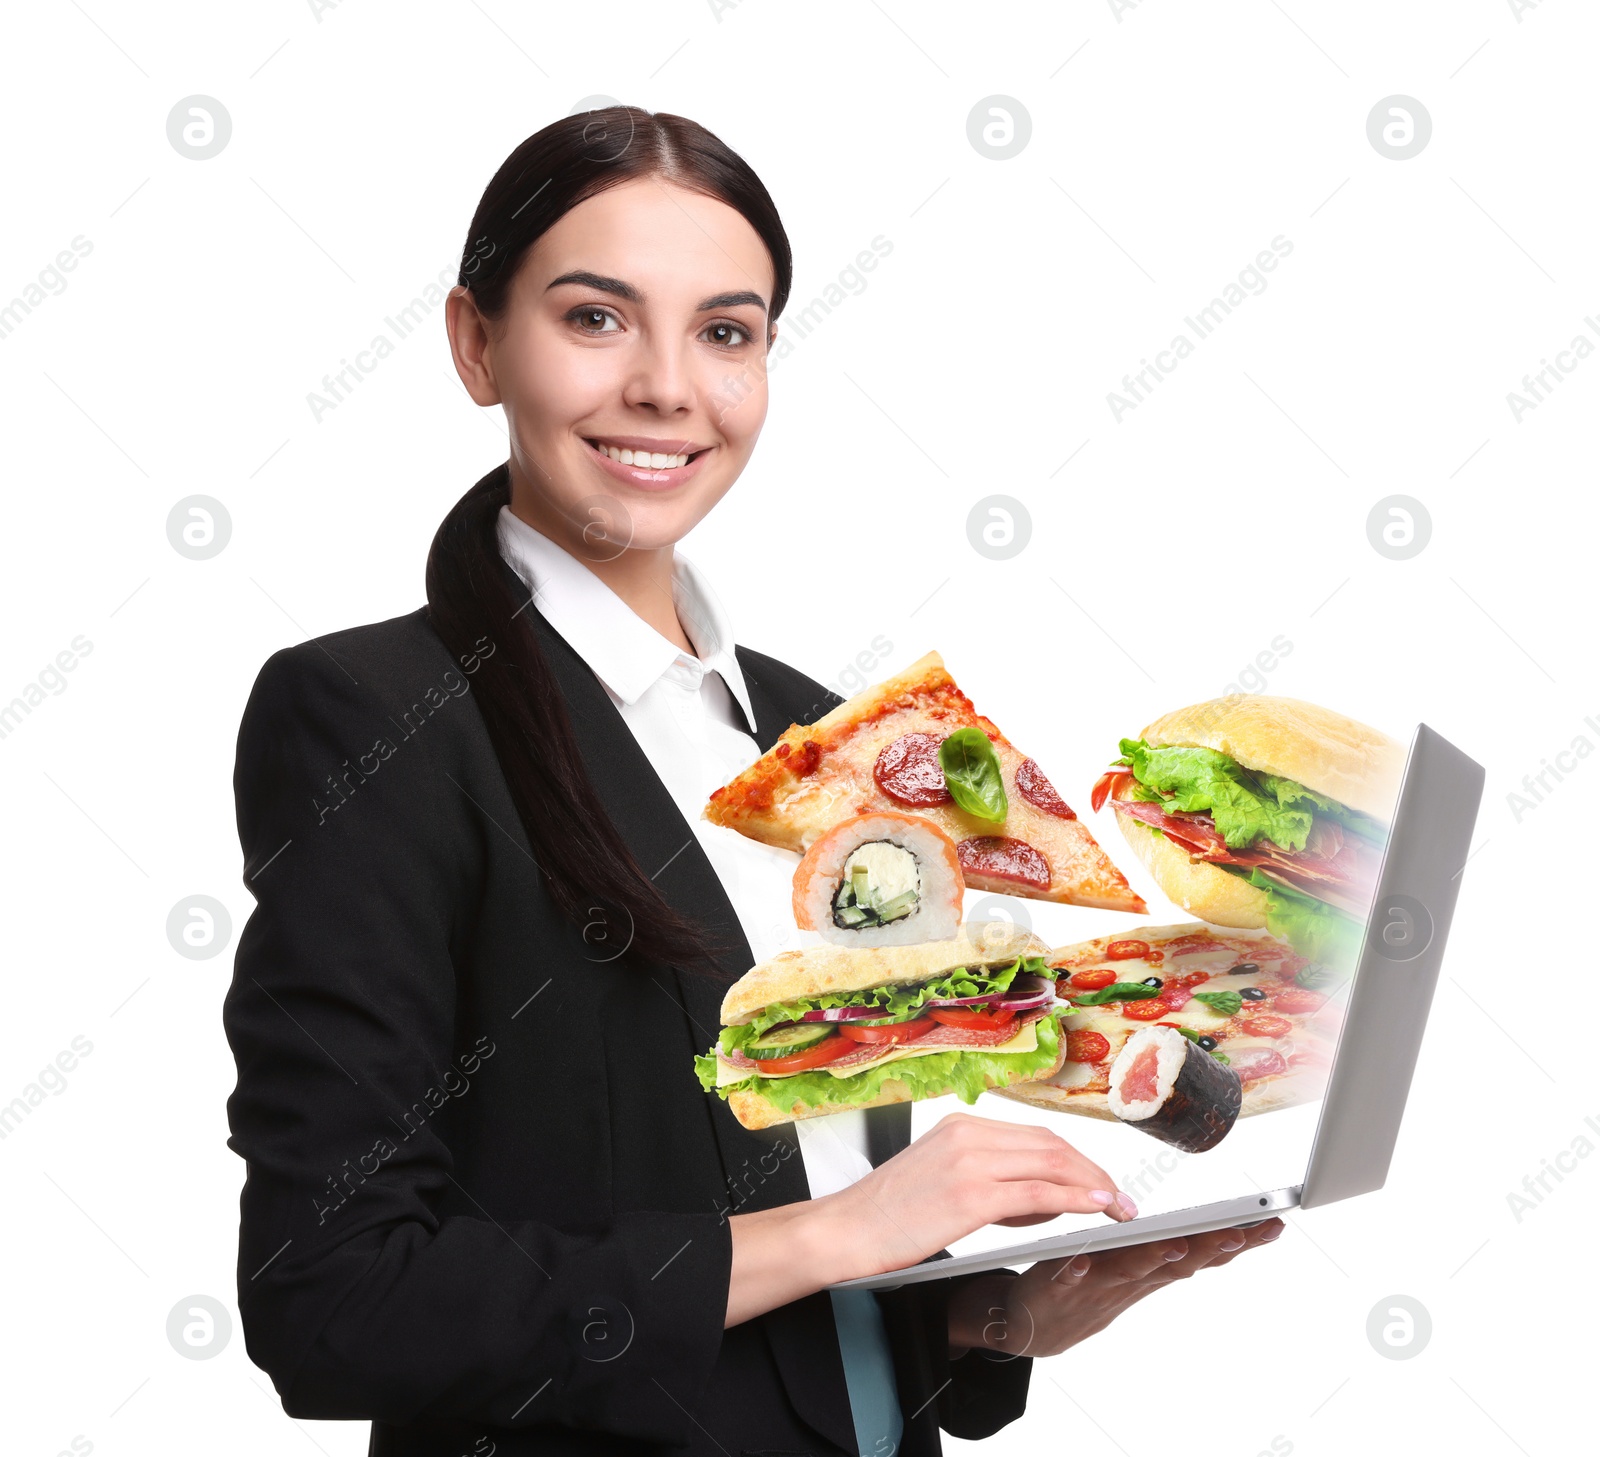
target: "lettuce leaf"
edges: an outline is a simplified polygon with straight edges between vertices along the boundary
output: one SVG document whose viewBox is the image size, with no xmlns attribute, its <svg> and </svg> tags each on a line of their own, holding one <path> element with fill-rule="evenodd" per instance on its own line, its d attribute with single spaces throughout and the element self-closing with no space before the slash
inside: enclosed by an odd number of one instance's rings
<svg viewBox="0 0 1600 1457">
<path fill-rule="evenodd" d="M 847 1078 L 838 1078 L 823 1070 L 772 1079 L 754 1076 L 716 1090 L 723 1097 L 736 1090 L 757 1092 L 786 1112 L 798 1101 L 811 1109 L 853 1105 L 873 1099 L 890 1078 L 906 1083 L 913 1099 L 952 1092 L 970 1106 L 992 1082 L 1002 1086 L 1018 1076 L 1040 1075 L 1054 1065 L 1059 1047 L 1056 1017 L 1048 1015 L 1036 1022 L 1037 1049 L 1029 1053 L 992 1053 L 985 1049 L 956 1049 L 869 1067 Z M 714 1053 L 695 1057 L 697 1075 L 708 1092 L 716 1083 L 716 1058 Z"/>
<path fill-rule="evenodd" d="M 1224 753 L 1199 747 L 1150 747 L 1141 740 L 1122 739 L 1119 747 L 1140 785 L 1159 792 L 1167 811 L 1209 812 L 1228 848 L 1244 848 L 1263 838 L 1290 852 L 1304 849 L 1312 824 L 1312 810 L 1299 804 L 1312 793 L 1291 782 L 1267 776 L 1276 785 L 1299 791 L 1286 802 L 1278 792 Z"/>
<path fill-rule="evenodd" d="M 1314 897 L 1286 887 L 1254 868 L 1248 876 L 1250 883 L 1268 892 L 1267 929 L 1309 960 L 1345 970 L 1353 968 L 1358 956 L 1363 929 L 1362 923 Z"/>
<path fill-rule="evenodd" d="M 799 1021 L 807 1010 L 856 1006 L 881 1008 L 883 1017 L 905 1020 L 929 1000 L 988 995 L 1008 990 L 1017 975 L 1029 973 L 1050 977 L 1049 966 L 1042 956 L 1019 957 L 1011 965 L 993 968 L 961 967 L 938 979 L 924 983 L 873 988 L 857 991 L 831 993 L 767 1005 L 751 1022 L 723 1029 L 719 1042 L 724 1052 L 733 1050 L 782 1022 Z"/>
</svg>

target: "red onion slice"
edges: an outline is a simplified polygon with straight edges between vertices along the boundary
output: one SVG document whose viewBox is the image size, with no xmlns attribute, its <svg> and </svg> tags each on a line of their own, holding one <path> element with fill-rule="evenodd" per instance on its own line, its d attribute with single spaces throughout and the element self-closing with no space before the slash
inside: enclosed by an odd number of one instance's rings
<svg viewBox="0 0 1600 1457">
<path fill-rule="evenodd" d="M 1048 979 L 1030 973 L 1016 978 L 1008 992 L 961 998 L 932 999 L 903 1020 L 915 1020 L 925 1008 L 985 1005 L 1004 1010 L 1023 1011 L 1049 1005 L 1054 999 L 1054 984 Z M 889 1014 L 881 1007 L 848 1006 L 834 1008 L 810 1009 L 802 1014 L 801 1022 L 847 1022 L 885 1019 Z"/>
<path fill-rule="evenodd" d="M 1054 986 L 1049 980 L 1031 974 L 1015 978 L 1012 988 L 1005 992 L 962 998 L 936 999 L 925 1004 L 933 1007 L 948 1006 L 992 1005 L 1002 1009 L 1019 1011 L 1047 1005 L 1054 999 Z"/>
</svg>

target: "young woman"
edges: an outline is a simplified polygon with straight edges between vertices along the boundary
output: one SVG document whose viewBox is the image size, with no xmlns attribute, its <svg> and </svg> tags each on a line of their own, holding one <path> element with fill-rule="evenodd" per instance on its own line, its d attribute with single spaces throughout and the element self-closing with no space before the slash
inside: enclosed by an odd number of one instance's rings
<svg viewBox="0 0 1600 1457">
<path fill-rule="evenodd" d="M 798 721 L 812 721 L 838 700 L 798 671 L 736 644 L 715 594 L 674 547 L 744 472 L 766 413 L 765 361 L 791 284 L 790 250 L 770 197 L 744 162 L 699 125 L 622 107 L 556 122 L 517 147 L 484 192 L 446 313 L 455 366 L 475 402 L 505 409 L 510 454 L 452 507 L 432 544 L 426 609 L 280 651 L 261 670 L 240 727 L 235 785 L 246 882 L 258 903 L 241 938 L 223 1019 L 238 1067 L 229 1145 L 247 1161 L 237 1272 L 247 1346 L 295 1417 L 371 1420 L 373 1454 L 691 1452 L 938 1453 L 940 1429 L 974 1439 L 1022 1413 L 1032 1356 L 1063 1351 L 1153 1289 L 1275 1237 L 1278 1223 L 846 1300 L 823 1287 L 926 1257 L 988 1223 L 1031 1224 L 1067 1212 L 1135 1213 L 1109 1176 L 1052 1131 L 954 1112 L 912 1144 L 906 1104 L 752 1134 L 697 1085 L 690 1060 L 714 1041 L 725 984 L 773 949 L 788 902 L 791 859 L 699 820 L 706 795 Z"/>
</svg>

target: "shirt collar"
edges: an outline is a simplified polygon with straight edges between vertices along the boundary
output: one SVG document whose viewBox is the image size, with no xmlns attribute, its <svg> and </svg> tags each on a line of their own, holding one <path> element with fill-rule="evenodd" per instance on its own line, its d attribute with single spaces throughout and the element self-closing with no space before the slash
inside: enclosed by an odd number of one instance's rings
<svg viewBox="0 0 1600 1457">
<path fill-rule="evenodd" d="M 674 558 L 673 593 L 677 614 L 698 656 L 691 657 L 645 622 L 583 563 L 503 506 L 498 516 L 499 551 L 532 591 L 535 606 L 617 698 L 630 706 L 677 664 L 702 677 L 707 672 L 719 672 L 754 733 L 755 717 L 742 671 L 735 656 L 732 629 L 722 605 L 699 570 L 679 553 Z"/>
</svg>

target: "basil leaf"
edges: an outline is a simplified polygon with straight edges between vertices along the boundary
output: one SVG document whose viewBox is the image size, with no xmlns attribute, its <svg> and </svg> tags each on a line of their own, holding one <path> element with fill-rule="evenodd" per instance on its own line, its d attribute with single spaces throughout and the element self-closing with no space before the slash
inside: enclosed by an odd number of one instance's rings
<svg viewBox="0 0 1600 1457">
<path fill-rule="evenodd" d="M 1198 1032 L 1191 1028 L 1179 1025 L 1175 1028 L 1182 1036 L 1191 1041 L 1198 1043 L 1200 1036 Z"/>
<path fill-rule="evenodd" d="M 953 732 L 940 745 L 939 758 L 948 791 L 958 807 L 974 816 L 1001 824 L 1006 819 L 1008 807 L 999 758 L 987 735 L 977 726 L 969 726 Z"/>
<path fill-rule="evenodd" d="M 1095 991 L 1078 994 L 1073 999 L 1074 1005 L 1080 1007 L 1098 1006 L 1113 1001 L 1142 1000 L 1160 995 L 1161 989 L 1148 986 L 1141 983 L 1125 983 L 1117 982 Z"/>
<path fill-rule="evenodd" d="M 1231 1065 L 1231 1060 L 1224 1054 L 1219 1051 L 1214 1051 L 1211 1055 L 1218 1061 L 1225 1065 Z"/>
<path fill-rule="evenodd" d="M 1194 993 L 1194 999 L 1200 1001 L 1219 1016 L 1233 1016 L 1241 1010 L 1244 1001 L 1238 992 L 1226 991 L 1210 993 Z"/>
<path fill-rule="evenodd" d="M 1342 984 L 1347 978 L 1349 972 L 1315 962 L 1311 962 L 1296 972 L 1295 979 L 1298 985 L 1305 988 L 1320 990 Z"/>
</svg>

